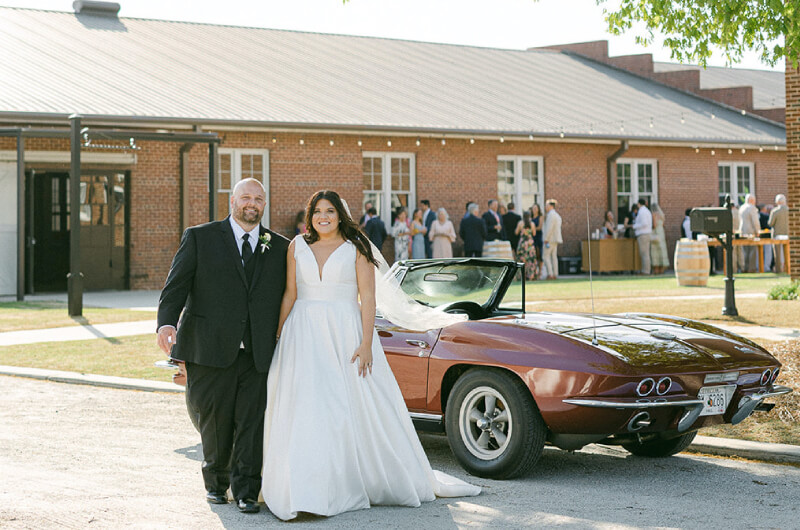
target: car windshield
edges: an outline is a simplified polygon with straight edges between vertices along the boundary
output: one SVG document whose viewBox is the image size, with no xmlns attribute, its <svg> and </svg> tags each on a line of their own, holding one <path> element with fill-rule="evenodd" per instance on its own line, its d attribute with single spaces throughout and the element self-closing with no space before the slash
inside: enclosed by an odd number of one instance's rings
<svg viewBox="0 0 800 530">
<path fill-rule="evenodd" d="M 401 281 L 402 288 L 409 296 L 422 303 L 433 307 L 456 301 L 471 301 L 483 306 L 486 305 L 500 285 L 506 269 L 502 264 L 468 262 L 464 263 L 438 264 L 416 268 L 406 269 Z"/>
</svg>

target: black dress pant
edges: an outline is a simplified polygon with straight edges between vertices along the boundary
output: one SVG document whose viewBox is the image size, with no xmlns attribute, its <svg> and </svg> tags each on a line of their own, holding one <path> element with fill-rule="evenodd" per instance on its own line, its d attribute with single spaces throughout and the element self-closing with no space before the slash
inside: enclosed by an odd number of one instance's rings
<svg viewBox="0 0 800 530">
<path fill-rule="evenodd" d="M 190 403 L 198 412 L 203 454 L 202 472 L 207 492 L 225 492 L 230 485 L 235 499 L 256 499 L 260 491 L 263 448 L 263 437 L 267 374 L 258 372 L 254 365 L 252 354 L 241 349 L 236 361 L 228 368 L 215 368 L 187 362 L 187 389 Z"/>
</svg>

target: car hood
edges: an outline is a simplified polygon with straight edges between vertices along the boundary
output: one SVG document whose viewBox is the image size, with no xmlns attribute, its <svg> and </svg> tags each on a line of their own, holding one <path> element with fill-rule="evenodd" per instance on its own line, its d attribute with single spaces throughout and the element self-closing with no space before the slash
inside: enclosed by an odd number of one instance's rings
<svg viewBox="0 0 800 530">
<path fill-rule="evenodd" d="M 539 312 L 526 314 L 524 318 L 504 318 L 505 322 L 516 326 L 540 329 L 591 345 L 634 367 L 663 368 L 680 367 L 682 371 L 703 371 L 726 370 L 775 364 L 775 360 L 766 350 L 745 338 L 698 321 L 662 315 L 646 314 L 590 315 L 592 314 Z"/>
</svg>

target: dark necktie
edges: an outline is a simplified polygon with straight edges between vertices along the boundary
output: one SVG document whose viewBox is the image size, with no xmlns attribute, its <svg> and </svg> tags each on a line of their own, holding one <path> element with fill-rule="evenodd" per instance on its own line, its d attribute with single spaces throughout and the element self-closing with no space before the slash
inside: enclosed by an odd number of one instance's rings
<svg viewBox="0 0 800 530">
<path fill-rule="evenodd" d="M 242 237 L 242 258 L 247 279 L 249 285 L 252 281 L 253 273 L 255 269 L 255 263 L 253 259 L 253 251 L 249 241 L 250 233 L 245 233 Z"/>
</svg>

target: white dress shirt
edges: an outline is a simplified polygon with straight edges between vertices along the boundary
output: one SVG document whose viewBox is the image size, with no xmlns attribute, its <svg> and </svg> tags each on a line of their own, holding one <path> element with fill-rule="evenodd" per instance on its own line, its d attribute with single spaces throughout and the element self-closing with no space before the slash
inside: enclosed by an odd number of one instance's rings
<svg viewBox="0 0 800 530">
<path fill-rule="evenodd" d="M 638 210 L 633 226 L 634 230 L 636 236 L 653 233 L 653 221 L 651 212 L 645 205 L 641 205 Z"/>
<path fill-rule="evenodd" d="M 247 232 L 236 222 L 231 215 L 229 219 L 235 238 L 237 248 L 241 257 L 242 239 L 243 236 L 246 232 L 250 235 L 248 240 L 254 255 L 258 242 L 260 226 L 258 224 L 251 230 Z"/>
</svg>

